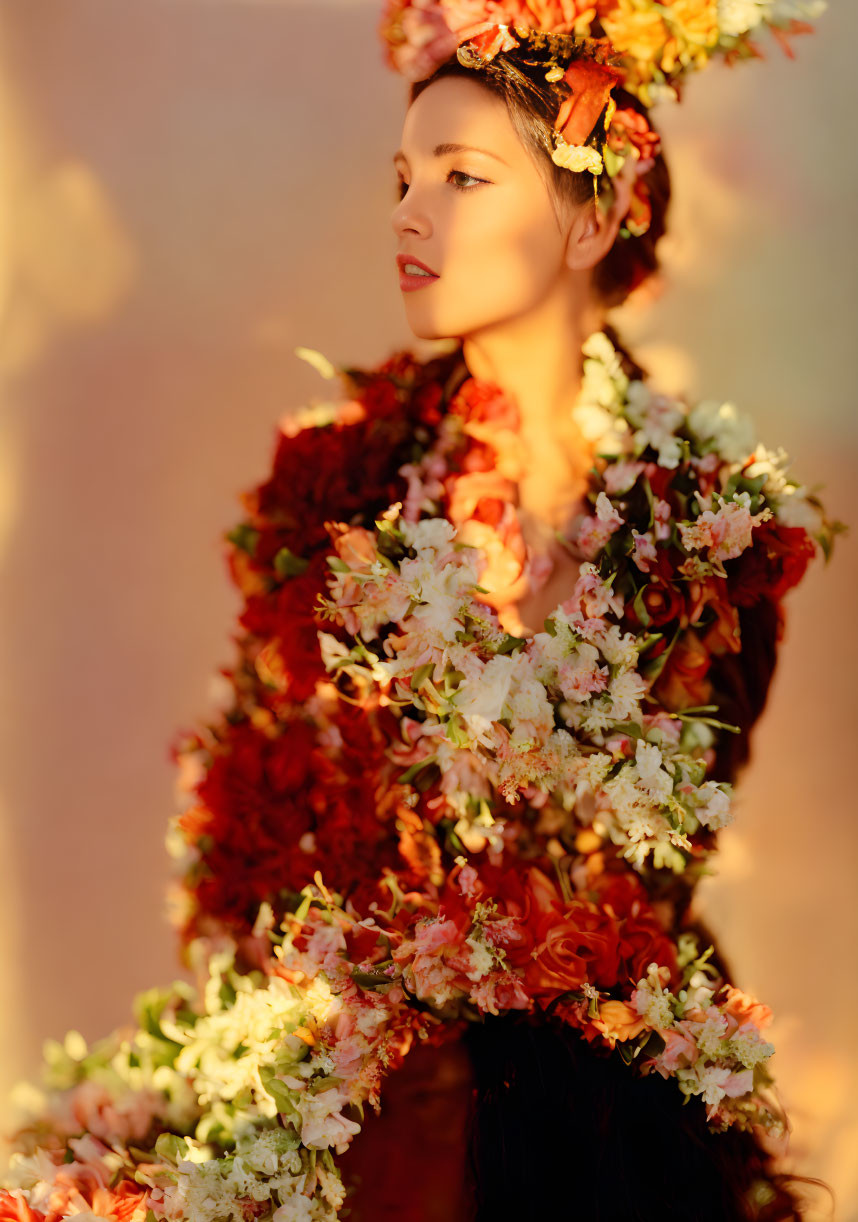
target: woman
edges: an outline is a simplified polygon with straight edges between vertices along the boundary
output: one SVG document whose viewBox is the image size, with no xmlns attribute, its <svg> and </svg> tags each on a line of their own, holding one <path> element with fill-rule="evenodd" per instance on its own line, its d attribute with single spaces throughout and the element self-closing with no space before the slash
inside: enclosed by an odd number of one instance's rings
<svg viewBox="0 0 858 1222">
<path fill-rule="evenodd" d="M 819 506 L 749 434 L 747 421 L 704 403 L 689 412 L 649 390 L 604 323 L 604 312 L 653 270 L 670 188 L 634 97 L 619 97 L 635 150 L 594 201 L 591 169 L 609 160 L 607 66 L 570 43 L 522 36 L 519 48 L 495 41 L 491 56 L 449 57 L 414 89 L 396 162 L 404 188 L 393 218 L 409 323 L 420 338 L 454 338 L 452 351 L 424 363 L 398 352 L 376 370 L 343 370 L 348 400 L 285 425 L 268 480 L 244 496 L 246 519 L 230 533 L 232 574 L 244 598 L 231 708 L 217 721 L 176 741 L 189 799 L 170 835 L 184 872 L 180 925 L 200 987 L 153 990 L 137 999 L 137 1026 L 88 1049 L 76 1038 L 54 1053 L 52 1097 L 18 1138 L 0 1218 L 222 1219 L 327 1220 L 351 1204 L 354 1218 L 523 1218 L 585 1211 L 594 1217 L 793 1218 L 797 1205 L 768 1157 L 784 1127 L 767 1093 L 767 1009 L 729 984 L 725 967 L 687 912 L 691 893 L 729 811 L 729 789 L 769 685 L 783 596 L 832 532 Z M 547 70 L 598 80 L 592 130 L 603 151 L 554 143 L 560 94 L 543 86 Z M 355 1192 L 346 1203 L 334 1152 Z"/>
<path fill-rule="evenodd" d="M 574 424 L 572 411 L 582 383 L 582 343 L 594 330 L 605 330 L 607 309 L 656 270 L 654 247 L 665 228 L 670 181 L 661 155 L 650 170 L 655 212 L 643 251 L 627 255 L 617 231 L 628 210 L 636 166 L 631 158 L 614 181 L 609 206 L 597 207 L 583 175 L 572 177 L 550 160 L 551 91 L 525 69 L 476 74 L 452 55 L 413 89 L 397 157 L 400 201 L 392 216 L 406 315 L 415 335 L 426 340 L 461 336 L 463 361 L 472 377 L 502 386 L 520 406 L 519 438 L 525 457 L 516 497 L 528 560 L 520 575 L 492 598 L 504 628 L 531 635 L 574 586 L 580 564 L 558 540 L 582 511 L 592 451 Z M 563 1216 L 571 1204 L 595 1218 L 742 1217 L 795 1217 L 797 1204 L 769 1167 L 768 1157 L 748 1133 L 708 1139 L 699 1114 L 681 1112 L 658 1080 L 637 1080 L 564 1037 L 562 1027 L 539 1029 L 492 1019 L 466 1033 L 467 1056 L 456 1046 L 415 1055 L 389 1084 L 387 1108 L 342 1161 L 366 1192 L 356 1194 L 357 1218 L 404 1217 L 404 1202 L 419 1201 L 413 1217 L 476 1218 Z M 733 680 L 743 729 L 741 759 L 747 754 L 747 730 L 762 709 L 773 669 L 776 622 L 766 608 L 742 624 L 745 652 Z M 610 1175 L 618 1142 L 624 1154 L 624 1175 Z M 646 1175 L 654 1164 L 673 1168 L 668 1182 Z M 734 777 L 740 758 L 735 750 L 724 774 Z M 538 1159 L 543 1169 L 536 1190 L 532 1171 Z M 641 1140 L 649 1127 L 658 1137 Z"/>
</svg>

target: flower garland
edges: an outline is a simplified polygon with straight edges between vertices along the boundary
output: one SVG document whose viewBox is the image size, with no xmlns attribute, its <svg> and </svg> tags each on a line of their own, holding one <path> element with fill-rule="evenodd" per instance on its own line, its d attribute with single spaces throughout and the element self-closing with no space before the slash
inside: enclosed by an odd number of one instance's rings
<svg viewBox="0 0 858 1222">
<path fill-rule="evenodd" d="M 134 1026 L 89 1048 L 76 1032 L 47 1047 L 45 1093 L 34 1098 L 0 1191 L 0 1221 L 53 1222 L 63 1219 L 331 1222 L 346 1198 L 335 1160 L 358 1134 L 365 1107 L 380 1108 L 382 1080 L 418 1041 L 441 1042 L 487 1016 L 518 1010 L 532 1021 L 560 1019 L 640 1072 L 671 1077 L 685 1096 L 700 1096 L 712 1126 L 756 1125 L 777 1136 L 784 1122 L 767 1096 L 770 1011 L 728 983 L 684 917 L 683 900 L 730 815 L 730 786 L 709 776 L 723 725 L 711 676 L 721 655 L 741 649 L 739 608 L 779 601 L 840 527 L 789 473 L 785 456 L 756 445 L 750 423 L 731 405 L 705 401 L 690 409 L 628 377 L 605 333 L 588 338 L 575 422 L 594 450 L 587 504 L 568 541 L 582 562 L 575 588 L 533 637 L 504 631 L 497 611 L 533 567 L 515 513 L 517 412 L 498 388 L 456 374 L 444 357 L 424 365 L 401 353 L 372 373 L 342 370 L 350 400 L 283 424 L 271 479 L 244 498 L 247 519 L 229 535 L 231 572 L 245 598 L 237 665 L 221 671 L 230 699 L 219 722 L 176 738 L 185 808 L 172 821 L 169 842 L 184 875 L 172 909 L 199 981 L 138 996 Z"/>
</svg>

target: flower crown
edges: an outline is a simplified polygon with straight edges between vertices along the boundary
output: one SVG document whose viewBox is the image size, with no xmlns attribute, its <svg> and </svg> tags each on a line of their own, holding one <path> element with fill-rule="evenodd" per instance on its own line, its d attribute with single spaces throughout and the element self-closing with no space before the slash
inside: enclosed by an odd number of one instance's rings
<svg viewBox="0 0 858 1222">
<path fill-rule="evenodd" d="M 424 80 L 455 51 L 461 64 L 482 71 L 499 56 L 515 52 L 515 62 L 544 70 L 544 79 L 558 90 L 559 108 L 553 127 L 553 163 L 575 172 L 591 172 L 597 197 L 599 177 L 616 178 L 630 155 L 635 159 L 635 182 L 620 236 L 642 236 L 651 226 L 651 204 L 644 178 L 660 148 L 660 138 L 637 108 L 618 105 L 611 92 L 619 86 L 648 109 L 664 97 L 679 101 L 683 78 L 721 54 L 729 65 L 740 59 L 765 57 L 750 35 L 767 25 L 787 55 L 793 57 L 789 36 L 814 30 L 806 19 L 816 17 L 827 9 L 827 0 L 519 0 L 387 0 L 379 28 L 388 64 L 412 81 Z"/>
</svg>

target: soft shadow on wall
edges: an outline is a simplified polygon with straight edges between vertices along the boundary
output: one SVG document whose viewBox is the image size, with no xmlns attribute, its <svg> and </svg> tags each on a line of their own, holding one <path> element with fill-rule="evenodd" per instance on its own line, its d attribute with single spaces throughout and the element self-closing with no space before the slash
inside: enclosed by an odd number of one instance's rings
<svg viewBox="0 0 858 1222">
<path fill-rule="evenodd" d="M 375 31 L 378 3 L 285 0 L 77 0 L 61 7 L 7 3 L 0 5 L 2 163 L 0 167 L 0 369 L 5 387 L 0 475 L 4 707 L 0 812 L 4 1085 L 37 1071 L 41 1041 L 75 1027 L 92 1039 L 127 1019 L 133 992 L 176 975 L 173 940 L 162 910 L 168 862 L 162 839 L 174 799 L 166 743 L 176 729 L 206 717 L 218 702 L 217 666 L 232 658 L 229 636 L 237 607 L 220 558 L 219 537 L 241 515 L 236 494 L 264 475 L 280 416 L 329 388 L 292 350 L 304 344 L 343 362 L 371 363 L 411 340 L 401 312 L 390 223 L 405 84 L 383 68 Z M 856 249 L 850 214 L 856 176 L 847 121 L 858 11 L 833 4 L 813 36 L 795 39 L 792 63 L 768 39 L 765 63 L 712 68 L 688 86 L 682 106 L 657 112 L 676 180 L 662 294 L 625 307 L 614 320 L 667 388 L 730 399 L 754 413 L 766 443 L 786 446 L 808 482 L 825 482 L 832 512 L 855 522 L 855 370 L 849 336 L 855 315 Z M 802 1167 L 836 1186 L 842 1222 L 856 1216 L 854 1056 L 844 1036 L 855 1010 L 854 834 L 847 763 L 854 727 L 855 646 L 848 619 L 855 574 L 855 543 L 841 539 L 834 564 L 797 590 L 774 692 L 742 790 L 739 825 L 725 833 L 720 875 L 706 886 L 705 907 L 744 984 L 775 1008 L 778 1082 L 792 1108 Z"/>
</svg>

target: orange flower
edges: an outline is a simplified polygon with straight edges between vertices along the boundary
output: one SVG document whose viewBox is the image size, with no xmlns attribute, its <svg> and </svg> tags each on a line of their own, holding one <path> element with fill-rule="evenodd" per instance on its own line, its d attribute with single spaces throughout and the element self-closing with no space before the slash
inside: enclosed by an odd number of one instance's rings
<svg viewBox="0 0 858 1222">
<path fill-rule="evenodd" d="M 727 1000 L 722 1007 L 724 1011 L 736 1018 L 740 1025 L 746 1022 L 751 1022 L 760 1031 L 766 1030 L 772 1019 L 772 1012 L 770 1008 L 732 985 L 726 985 Z"/>
<path fill-rule="evenodd" d="M 613 1049 L 617 1041 L 622 1042 L 636 1037 L 646 1026 L 645 1020 L 625 1002 L 618 1000 L 608 1000 L 599 1002 L 598 1017 L 592 1020 L 592 1026 L 599 1030 Z"/>
<path fill-rule="evenodd" d="M 657 63 L 669 36 L 665 22 L 660 12 L 654 7 L 641 8 L 639 0 L 600 0 L 598 7 L 600 20 L 606 35 L 617 52 L 645 62 Z"/>
<path fill-rule="evenodd" d="M 28 1205 L 21 1192 L 17 1191 L 11 1193 L 3 1191 L 0 1194 L 0 1222 L 45 1222 L 45 1215 L 33 1209 Z"/>
<path fill-rule="evenodd" d="M 658 699 L 671 711 L 708 703 L 711 690 L 706 677 L 711 664 L 711 655 L 695 630 L 688 630 L 677 640 L 662 674 L 653 690 Z"/>
</svg>

